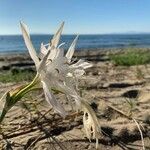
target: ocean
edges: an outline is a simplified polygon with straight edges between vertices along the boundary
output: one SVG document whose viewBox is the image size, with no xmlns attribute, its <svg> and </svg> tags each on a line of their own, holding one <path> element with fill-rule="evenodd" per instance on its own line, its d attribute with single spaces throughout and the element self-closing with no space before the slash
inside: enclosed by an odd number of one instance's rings
<svg viewBox="0 0 150 150">
<path fill-rule="evenodd" d="M 135 47 L 150 47 L 150 34 L 107 34 L 103 35 L 79 35 L 79 37 L 76 48 L 78 50 L 96 49 L 115 48 Z M 0 53 L 22 53 L 27 51 L 23 40 L 22 35 L 0 35 Z M 52 35 L 31 35 L 31 38 L 35 47 L 37 51 L 39 51 L 41 42 L 42 42 L 45 44 L 47 44 L 50 40 L 52 37 Z M 65 42 L 64 49 L 67 49 L 75 37 L 75 35 L 62 35 L 61 40 L 61 42 Z"/>
</svg>

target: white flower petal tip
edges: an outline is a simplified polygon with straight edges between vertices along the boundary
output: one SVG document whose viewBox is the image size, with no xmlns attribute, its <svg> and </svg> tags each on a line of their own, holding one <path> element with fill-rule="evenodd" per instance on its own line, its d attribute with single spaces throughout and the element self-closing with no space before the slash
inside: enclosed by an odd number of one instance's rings
<svg viewBox="0 0 150 150">
<path fill-rule="evenodd" d="M 70 63 L 75 50 L 75 48 L 79 35 L 77 35 L 75 39 L 73 41 L 66 54 L 66 58 L 68 59 L 68 63 L 69 61 Z"/>
<path fill-rule="evenodd" d="M 64 25 L 64 23 L 63 21 L 60 27 L 57 31 L 55 35 L 54 35 L 52 40 L 51 41 L 51 47 L 57 48 L 58 45 L 60 40 L 60 37 L 62 33 Z"/>
<path fill-rule="evenodd" d="M 94 65 L 93 64 L 88 62 L 84 62 L 81 66 L 85 69 L 90 68 Z"/>
<path fill-rule="evenodd" d="M 39 57 L 38 59 L 37 54 L 34 47 L 33 46 L 32 41 L 31 43 L 30 37 L 27 26 L 25 23 L 21 22 L 20 23 L 20 24 L 23 36 L 25 43 L 30 55 L 34 62 L 36 66 L 37 67 L 39 63 Z"/>
<path fill-rule="evenodd" d="M 92 67 L 94 65 L 91 63 L 83 61 L 85 60 L 80 59 L 78 62 L 72 65 L 71 64 L 71 68 L 78 69 L 86 69 Z"/>
<path fill-rule="evenodd" d="M 22 21 L 20 21 L 20 23 L 21 29 L 26 31 L 26 33 L 29 37 L 30 39 L 29 31 L 27 25 Z"/>
</svg>

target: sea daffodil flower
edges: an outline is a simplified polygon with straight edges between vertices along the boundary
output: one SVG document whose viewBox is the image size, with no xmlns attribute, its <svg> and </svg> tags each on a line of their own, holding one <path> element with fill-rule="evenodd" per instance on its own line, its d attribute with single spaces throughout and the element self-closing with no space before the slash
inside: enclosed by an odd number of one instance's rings
<svg viewBox="0 0 150 150">
<path fill-rule="evenodd" d="M 91 67 L 91 64 L 83 61 L 84 60 L 79 60 L 78 62 L 74 64 L 69 64 L 71 63 L 71 59 L 73 55 L 75 47 L 76 42 L 78 37 L 76 37 L 67 52 L 65 56 L 64 54 L 64 50 L 60 48 L 60 45 L 58 46 L 64 23 L 62 23 L 60 27 L 49 44 L 47 49 L 44 45 L 45 44 L 41 44 L 41 51 L 40 55 L 41 61 L 39 59 L 34 47 L 33 47 L 27 27 L 24 23 L 21 23 L 22 35 L 23 33 L 24 40 L 27 47 L 30 55 L 34 62 L 36 67 L 37 73 L 40 77 L 46 99 L 52 106 L 52 107 L 64 117 L 66 114 L 64 109 L 62 105 L 57 101 L 52 93 L 51 89 L 56 88 L 63 92 L 67 95 L 73 97 L 76 101 L 78 105 L 80 105 L 80 101 L 79 100 L 78 95 L 74 88 L 70 82 L 71 81 L 70 76 L 70 75 L 73 77 L 77 77 L 84 74 L 84 69 Z"/>
<path fill-rule="evenodd" d="M 64 23 L 62 23 L 62 25 L 54 36 L 50 43 L 45 45 L 49 45 L 47 49 L 43 43 L 41 45 L 41 50 L 40 55 L 41 61 L 39 67 L 37 64 L 37 70 L 41 77 L 41 81 L 43 85 L 43 89 L 45 94 L 46 99 L 53 107 L 53 108 L 63 116 L 65 116 L 65 112 L 62 106 L 57 101 L 51 92 L 50 86 L 52 88 L 54 87 L 62 91 L 68 96 L 74 98 L 78 106 L 83 110 L 84 114 L 83 118 L 83 122 L 86 133 L 89 140 L 93 137 L 94 138 L 96 138 L 96 148 L 98 145 L 98 139 L 100 131 L 100 126 L 97 118 L 94 112 L 91 108 L 90 105 L 79 96 L 78 95 L 75 89 L 74 84 L 76 84 L 76 80 L 85 73 L 85 69 L 90 67 L 93 65 L 80 59 L 78 62 L 74 63 L 71 62 L 73 54 L 74 54 L 75 47 L 78 37 L 79 36 L 76 37 L 67 52 L 65 56 L 64 54 L 64 50 L 60 48 L 60 44 L 58 47 L 60 37 Z M 32 44 L 28 33 L 26 34 L 27 30 L 25 25 L 21 24 L 24 39 L 29 51 L 30 55 L 32 55 L 31 58 L 35 58 L 32 60 L 36 63 L 37 59 L 34 55 L 36 54 L 34 48 L 33 50 L 33 46 L 29 45 Z"/>
</svg>

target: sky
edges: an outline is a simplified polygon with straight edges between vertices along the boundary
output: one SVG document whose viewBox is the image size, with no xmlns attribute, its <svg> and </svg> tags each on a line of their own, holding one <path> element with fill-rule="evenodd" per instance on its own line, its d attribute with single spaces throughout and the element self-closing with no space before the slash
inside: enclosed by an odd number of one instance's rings
<svg viewBox="0 0 150 150">
<path fill-rule="evenodd" d="M 65 22 L 64 34 L 90 34 L 125 33 L 133 33 L 150 32 L 150 0 L 0 0 L 0 35 L 9 34 L 21 34 L 19 25 L 19 21 L 23 21 L 27 24 L 30 29 L 30 32 L 36 34 L 53 34 L 60 25 L 62 21 L 66 21 Z"/>
</svg>

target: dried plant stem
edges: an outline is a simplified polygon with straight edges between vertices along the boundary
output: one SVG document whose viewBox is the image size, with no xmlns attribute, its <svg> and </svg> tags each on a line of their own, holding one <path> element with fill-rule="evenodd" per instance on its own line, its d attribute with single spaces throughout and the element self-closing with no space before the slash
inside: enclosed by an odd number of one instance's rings
<svg viewBox="0 0 150 150">
<path fill-rule="evenodd" d="M 132 120 L 132 117 L 129 116 L 124 113 L 120 110 L 113 106 L 107 104 L 108 107 L 114 110 L 120 114 L 121 115 L 131 120 Z"/>
<path fill-rule="evenodd" d="M 113 106 L 107 104 L 108 107 L 114 110 L 120 114 L 121 115 L 130 120 L 133 120 L 133 117 L 125 114 L 125 113 Z M 135 119 L 139 121 L 143 121 L 143 120 L 136 118 Z"/>
<path fill-rule="evenodd" d="M 39 135 L 31 144 L 32 145 L 28 145 L 30 146 L 25 150 L 30 150 L 33 145 L 43 136 L 41 135 Z"/>
<path fill-rule="evenodd" d="M 47 111 L 39 118 L 38 119 L 44 118 L 52 109 L 51 107 L 48 111 Z"/>
<path fill-rule="evenodd" d="M 136 120 L 137 119 L 132 118 L 138 128 L 138 129 L 140 133 L 142 144 L 143 150 L 145 150 L 144 140 L 142 131 L 141 130 L 139 124 Z"/>
</svg>

